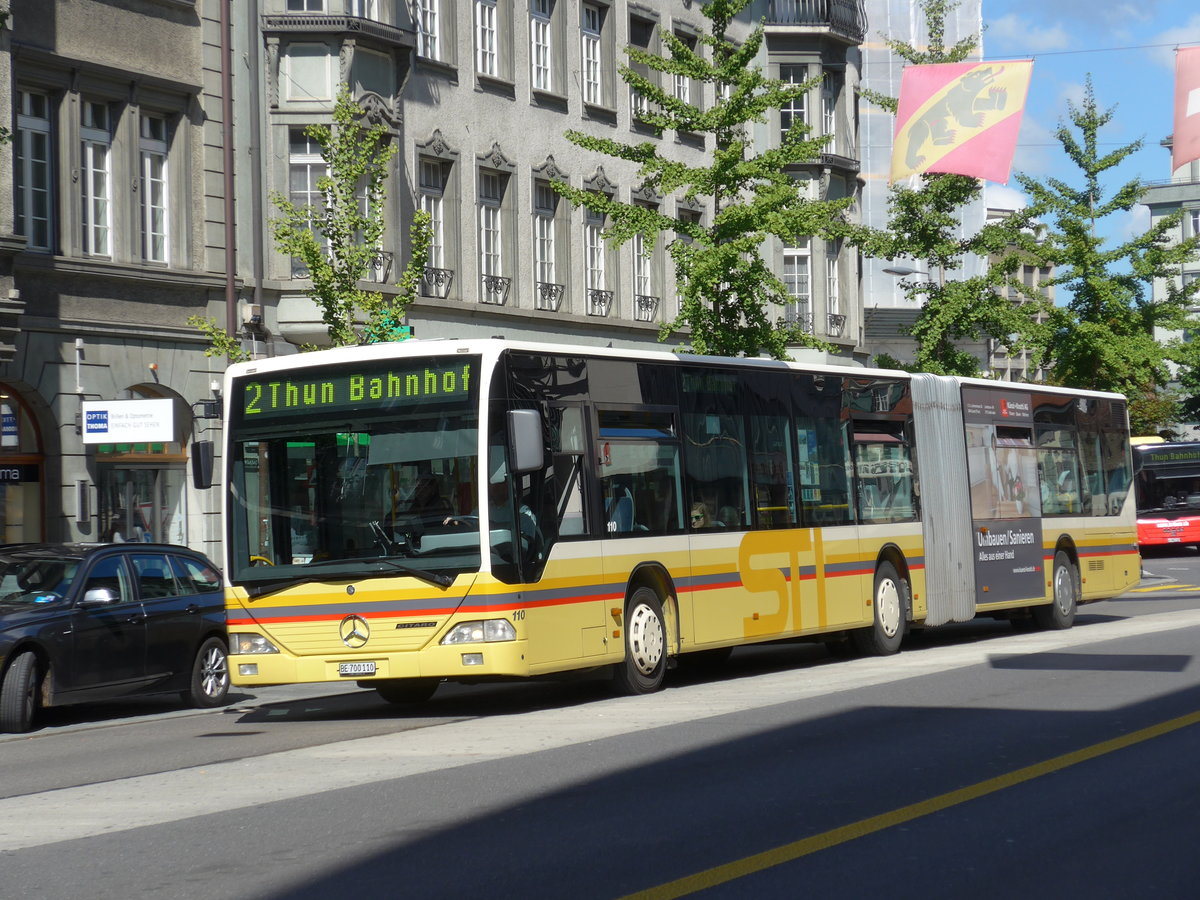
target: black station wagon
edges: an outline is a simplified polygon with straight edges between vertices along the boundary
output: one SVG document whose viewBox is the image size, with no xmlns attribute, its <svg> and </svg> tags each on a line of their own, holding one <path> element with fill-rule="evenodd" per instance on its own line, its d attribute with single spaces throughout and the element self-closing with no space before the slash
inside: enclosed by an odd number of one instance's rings
<svg viewBox="0 0 1200 900">
<path fill-rule="evenodd" d="M 178 692 L 187 704 L 206 708 L 223 704 L 230 689 L 222 582 L 215 565 L 201 554 L 179 546 L 142 543 L 119 543 L 102 545 L 24 544 L 0 546 L 0 731 L 23 732 L 32 729 L 39 708 L 165 692 Z"/>
</svg>

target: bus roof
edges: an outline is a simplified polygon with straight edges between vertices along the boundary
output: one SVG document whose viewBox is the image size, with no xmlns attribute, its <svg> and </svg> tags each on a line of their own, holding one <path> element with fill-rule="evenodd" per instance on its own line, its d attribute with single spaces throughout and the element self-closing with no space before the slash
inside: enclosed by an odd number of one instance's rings
<svg viewBox="0 0 1200 900">
<path fill-rule="evenodd" d="M 564 344 L 496 337 L 456 339 L 449 338 L 418 339 L 334 348 L 306 353 L 292 354 L 231 364 L 226 371 L 226 378 L 275 371 L 286 371 L 356 361 L 444 354 L 464 354 L 479 355 L 485 359 L 496 359 L 505 350 L 665 362 L 704 363 L 771 369 L 780 368 L 847 377 L 872 376 L 911 379 L 915 373 L 899 370 L 775 360 L 762 357 L 727 357 L 695 355 L 675 352 L 669 349 L 655 350 Z M 1115 399 L 1125 399 L 1122 395 L 1090 390 L 1066 388 L 1048 385 L 951 376 L 960 384 L 996 389 Z"/>
</svg>

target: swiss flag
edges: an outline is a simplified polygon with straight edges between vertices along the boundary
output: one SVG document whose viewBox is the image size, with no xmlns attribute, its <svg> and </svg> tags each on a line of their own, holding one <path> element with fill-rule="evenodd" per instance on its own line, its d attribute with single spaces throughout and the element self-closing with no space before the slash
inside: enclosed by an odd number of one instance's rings
<svg viewBox="0 0 1200 900">
<path fill-rule="evenodd" d="M 1200 158 L 1200 46 L 1176 50 L 1176 79 L 1174 125 L 1172 144 L 1172 168 L 1173 172 L 1192 161 Z"/>
</svg>

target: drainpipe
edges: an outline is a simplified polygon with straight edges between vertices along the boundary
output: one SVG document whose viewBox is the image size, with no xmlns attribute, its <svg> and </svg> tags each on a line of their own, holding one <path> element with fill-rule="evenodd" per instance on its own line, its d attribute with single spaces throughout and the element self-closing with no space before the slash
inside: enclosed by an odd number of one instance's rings
<svg viewBox="0 0 1200 900">
<path fill-rule="evenodd" d="M 261 119 L 261 81 L 262 77 L 261 58 L 262 37 L 259 31 L 260 13 L 260 0 L 250 0 L 250 19 L 247 32 L 250 116 L 250 171 L 252 214 L 252 251 L 253 303 L 261 309 L 265 264 L 263 224 L 264 220 L 264 198 L 262 180 L 262 149 L 263 127 Z"/>
<path fill-rule="evenodd" d="M 235 289 L 235 273 L 236 261 L 234 207 L 233 106 L 232 97 L 230 0 L 220 0 L 220 40 L 222 111 L 223 133 L 222 140 L 223 162 L 225 267 L 226 331 L 232 336 L 237 334 L 237 299 Z"/>
</svg>

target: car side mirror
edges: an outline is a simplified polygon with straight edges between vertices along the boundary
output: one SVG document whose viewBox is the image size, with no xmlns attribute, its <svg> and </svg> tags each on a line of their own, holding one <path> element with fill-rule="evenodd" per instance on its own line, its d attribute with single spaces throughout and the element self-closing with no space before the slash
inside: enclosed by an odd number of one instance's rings
<svg viewBox="0 0 1200 900">
<path fill-rule="evenodd" d="M 112 605 L 119 602 L 119 597 L 117 593 L 110 588 L 94 588 L 87 591 L 83 597 L 82 604 L 86 606 L 99 606 Z"/>
</svg>

